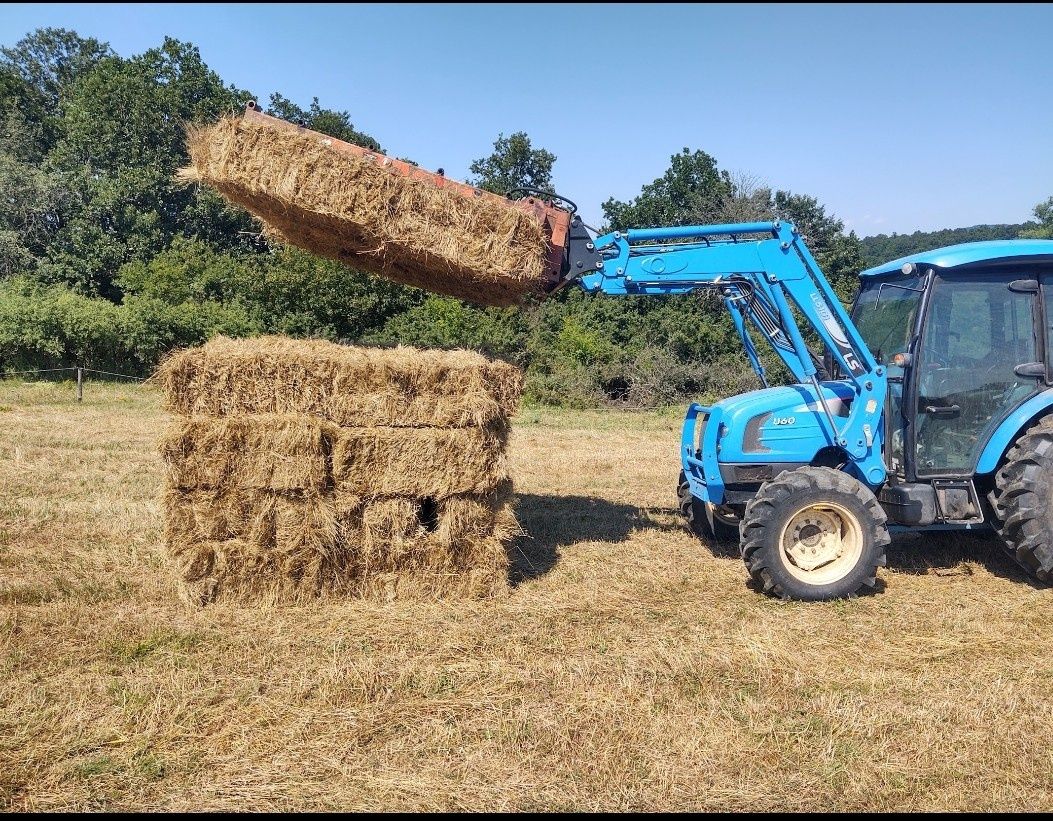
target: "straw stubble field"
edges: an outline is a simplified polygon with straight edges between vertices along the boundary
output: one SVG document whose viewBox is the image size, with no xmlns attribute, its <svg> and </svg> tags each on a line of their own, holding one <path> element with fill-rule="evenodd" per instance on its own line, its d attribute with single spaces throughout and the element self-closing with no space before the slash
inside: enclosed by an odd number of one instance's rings
<svg viewBox="0 0 1053 821">
<path fill-rule="evenodd" d="M 682 531 L 672 502 L 678 415 L 521 410 L 510 443 L 521 520 L 533 538 L 519 540 L 513 592 L 507 598 L 480 602 L 316 603 L 305 607 L 187 609 L 179 601 L 161 547 L 159 435 L 166 421 L 151 390 L 91 385 L 79 407 L 67 385 L 0 385 L 0 504 L 0 806 L 19 809 L 102 808 L 456 808 L 1047 809 L 1053 806 L 1053 660 L 1045 637 L 1053 612 L 1053 592 L 1033 587 L 983 539 L 896 539 L 890 553 L 885 592 L 853 601 L 820 605 L 782 604 L 750 591 L 740 559 L 713 552 Z"/>
</svg>

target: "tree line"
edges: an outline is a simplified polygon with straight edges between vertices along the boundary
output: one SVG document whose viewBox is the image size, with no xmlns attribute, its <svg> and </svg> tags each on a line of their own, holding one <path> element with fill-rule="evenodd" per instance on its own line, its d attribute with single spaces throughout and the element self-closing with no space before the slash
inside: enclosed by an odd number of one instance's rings
<svg viewBox="0 0 1053 821">
<path fill-rule="evenodd" d="M 398 285 L 266 240 L 256 222 L 207 188 L 177 183 L 174 172 L 187 163 L 184 126 L 240 112 L 255 93 L 226 84 L 206 65 L 195 45 L 171 38 L 139 55 L 120 57 L 106 44 L 65 29 L 39 29 L 0 51 L 0 366 L 7 371 L 79 365 L 145 376 L 168 351 L 223 334 L 243 336 L 270 332 L 348 342 L 472 348 L 513 361 L 527 370 L 527 396 L 535 401 L 585 406 L 614 400 L 642 406 L 754 387 L 720 300 L 706 293 L 670 298 L 588 296 L 574 289 L 519 309 L 483 308 Z M 706 151 L 685 149 L 671 157 L 667 171 L 627 203 L 610 198 L 602 206 L 606 229 L 781 218 L 796 221 L 834 287 L 847 300 L 866 261 L 866 246 L 814 197 L 761 186 L 747 176 L 732 176 Z M 488 153 L 471 164 L 471 183 L 501 194 L 520 186 L 551 189 L 557 158 L 521 132 L 497 137 Z M 323 108 L 316 97 L 305 109 L 276 91 L 268 96 L 267 112 L 382 153 L 386 148 L 353 124 L 348 112 Z M 1053 199 L 1036 210 L 1035 232 L 1053 225 Z"/>
<path fill-rule="evenodd" d="M 1030 221 L 1026 223 L 981 225 L 961 228 L 950 228 L 927 232 L 917 231 L 907 234 L 879 234 L 861 239 L 866 266 L 872 267 L 904 256 L 960 243 L 991 240 L 1005 240 L 1028 236 L 1042 228 L 1039 222 Z"/>
</svg>

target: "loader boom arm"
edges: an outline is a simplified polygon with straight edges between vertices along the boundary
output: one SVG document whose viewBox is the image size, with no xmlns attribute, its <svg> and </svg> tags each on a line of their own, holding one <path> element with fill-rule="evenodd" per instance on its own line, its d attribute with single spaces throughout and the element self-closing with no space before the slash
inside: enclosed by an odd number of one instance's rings
<svg viewBox="0 0 1053 821">
<path fill-rule="evenodd" d="M 750 334 L 749 325 L 769 342 L 799 383 L 811 383 L 820 401 L 814 411 L 825 417 L 831 445 L 843 449 L 868 483 L 882 482 L 886 473 L 880 450 L 879 424 L 888 382 L 884 367 L 877 363 L 795 227 L 788 222 L 777 222 L 639 229 L 610 233 L 596 238 L 590 251 L 595 259 L 575 280 L 585 291 L 619 295 L 686 294 L 702 288 L 717 288 L 731 313 L 751 363 L 764 385 L 765 375 Z M 794 312 L 810 326 L 831 352 L 856 393 L 847 417 L 833 417 L 818 381 L 816 368 Z"/>
</svg>

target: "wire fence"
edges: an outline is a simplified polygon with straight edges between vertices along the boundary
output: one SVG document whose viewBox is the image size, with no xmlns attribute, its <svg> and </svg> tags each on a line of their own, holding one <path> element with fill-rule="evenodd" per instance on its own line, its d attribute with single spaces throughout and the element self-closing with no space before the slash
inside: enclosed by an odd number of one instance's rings
<svg viewBox="0 0 1053 821">
<path fill-rule="evenodd" d="M 5 370 L 0 373 L 0 379 L 5 379 L 14 376 L 20 376 L 38 374 L 55 374 L 63 372 L 75 372 L 76 388 L 77 402 L 83 401 L 83 390 L 86 374 L 97 374 L 110 377 L 129 380 L 138 383 L 144 382 L 146 378 L 131 375 L 80 366 L 70 366 L 57 368 L 10 371 Z"/>
</svg>

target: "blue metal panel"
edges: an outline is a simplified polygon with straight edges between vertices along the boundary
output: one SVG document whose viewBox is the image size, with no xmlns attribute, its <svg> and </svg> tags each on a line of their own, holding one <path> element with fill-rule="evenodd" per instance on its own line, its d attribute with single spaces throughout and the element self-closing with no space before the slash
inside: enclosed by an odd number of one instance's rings
<svg viewBox="0 0 1053 821">
<path fill-rule="evenodd" d="M 703 406 L 697 403 L 692 403 L 687 412 L 683 426 L 680 452 L 682 465 L 693 496 L 703 501 L 711 502 L 718 505 L 723 503 L 724 487 L 717 458 L 717 446 L 722 424 L 722 414 L 719 408 Z M 700 458 L 695 456 L 695 446 L 698 422 L 706 423 L 699 444 Z"/>
<path fill-rule="evenodd" d="M 828 441 L 828 428 L 813 388 L 809 385 L 791 385 L 752 391 L 722 400 L 711 406 L 691 404 L 684 421 L 681 443 L 681 463 L 695 497 L 721 505 L 724 500 L 724 487 L 719 467 L 720 463 L 757 464 L 809 462 Z M 848 382 L 825 382 L 820 386 L 829 402 L 847 402 L 855 399 L 856 391 Z M 757 428 L 760 449 L 750 450 L 744 447 L 744 432 L 749 422 L 759 416 L 768 418 Z M 875 480 L 864 461 L 863 465 L 850 465 L 851 472 L 864 482 L 876 487 L 882 479 Z M 697 433 L 700 424 L 705 424 L 698 445 L 701 454 L 695 456 Z M 881 433 L 880 428 L 873 449 L 881 454 Z"/>
<path fill-rule="evenodd" d="M 641 229 L 631 229 L 626 232 L 627 239 L 631 242 L 651 242 L 675 239 L 687 239 L 700 237 L 734 235 L 750 233 L 772 234 L 773 228 L 773 222 L 726 224 L 707 226 L 687 226 Z"/>
<path fill-rule="evenodd" d="M 728 435 L 721 440 L 720 461 L 741 463 L 809 462 L 820 448 L 829 443 L 829 428 L 813 387 L 809 385 L 789 385 L 756 390 L 727 398 L 716 403 L 713 408 L 719 411 Z M 857 394 L 848 382 L 825 382 L 820 384 L 828 402 L 836 407 L 853 400 Z M 758 448 L 752 449 L 746 446 L 743 433 L 750 422 L 766 415 L 770 417 L 758 425 L 755 421 Z M 844 416 L 836 418 L 841 422 L 847 422 Z"/>
<path fill-rule="evenodd" d="M 980 474 L 990 473 L 996 469 L 1001 458 L 1023 428 L 1034 418 L 1053 406 L 1053 388 L 1036 395 L 1012 412 L 997 428 L 982 451 L 976 465 L 975 473 Z"/>
<path fill-rule="evenodd" d="M 903 257 L 864 271 L 859 276 L 864 277 L 878 276 L 899 272 L 904 264 L 911 263 L 922 265 L 930 265 L 941 268 L 951 268 L 989 261 L 1031 257 L 1053 261 L 1053 240 L 991 240 L 954 245 Z"/>
<path fill-rule="evenodd" d="M 728 276 L 739 273 L 762 273 L 764 267 L 758 255 L 757 246 L 766 242 L 778 245 L 777 239 L 755 242 L 714 242 L 709 245 L 693 245 L 687 248 L 675 245 L 630 249 L 628 240 L 622 236 L 607 235 L 596 240 L 596 247 L 613 249 L 617 253 L 605 258 L 603 269 L 582 276 L 578 281 L 585 290 L 591 292 L 602 291 L 610 295 L 679 294 L 688 293 L 705 284 L 713 284 L 723 275 Z"/>
</svg>

